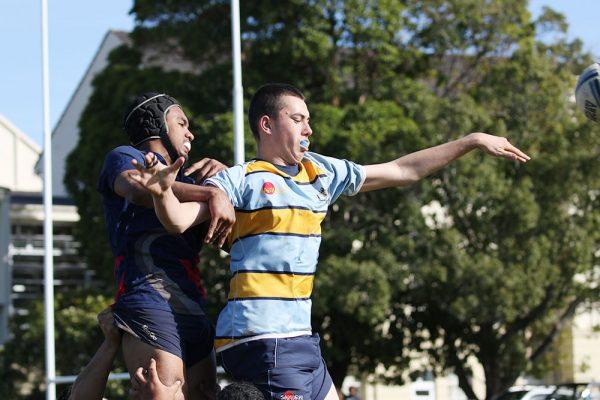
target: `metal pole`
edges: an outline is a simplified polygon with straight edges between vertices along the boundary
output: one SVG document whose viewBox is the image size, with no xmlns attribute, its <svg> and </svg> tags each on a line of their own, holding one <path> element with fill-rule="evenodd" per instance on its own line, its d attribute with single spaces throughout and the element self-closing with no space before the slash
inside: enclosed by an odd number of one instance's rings
<svg viewBox="0 0 600 400">
<path fill-rule="evenodd" d="M 43 99 L 44 160 L 43 175 L 44 227 L 44 291 L 45 313 L 45 339 L 47 400 L 56 400 L 55 366 L 54 301 L 53 251 L 52 194 L 51 136 L 49 118 L 49 83 L 48 42 L 47 0 L 41 0 L 42 12 L 42 77 Z"/>
<path fill-rule="evenodd" d="M 244 116 L 243 107 L 243 92 L 242 79 L 241 56 L 240 20 L 239 9 L 239 0 L 231 0 L 231 13 L 232 35 L 232 59 L 234 80 L 233 95 L 234 127 L 234 158 L 235 164 L 243 163 L 245 159 L 244 148 L 244 124 L 243 120 Z"/>
</svg>

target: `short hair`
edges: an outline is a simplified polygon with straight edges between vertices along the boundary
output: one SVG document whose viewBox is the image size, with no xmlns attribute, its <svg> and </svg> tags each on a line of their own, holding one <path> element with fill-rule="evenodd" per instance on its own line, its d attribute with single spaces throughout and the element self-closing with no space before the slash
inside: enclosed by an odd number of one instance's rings
<svg viewBox="0 0 600 400">
<path fill-rule="evenodd" d="M 277 83 L 269 83 L 262 86 L 256 91 L 251 100 L 248 113 L 249 125 L 256 140 L 259 141 L 259 135 L 258 122 L 262 116 L 267 115 L 272 118 L 275 118 L 277 114 L 284 106 L 281 101 L 281 97 L 288 95 L 305 100 L 305 97 L 299 89 L 289 84 Z"/>
<path fill-rule="evenodd" d="M 239 381 L 240 382 L 234 382 L 228 385 L 220 391 L 217 395 L 217 400 L 265 400 L 265 397 L 261 391 L 252 383 Z"/>
</svg>

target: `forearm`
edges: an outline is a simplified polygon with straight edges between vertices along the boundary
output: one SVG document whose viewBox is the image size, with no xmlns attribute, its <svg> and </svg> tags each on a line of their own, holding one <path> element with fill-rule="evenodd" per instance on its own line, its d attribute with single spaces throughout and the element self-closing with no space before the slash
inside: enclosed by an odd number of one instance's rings
<svg viewBox="0 0 600 400">
<path fill-rule="evenodd" d="M 105 340 L 100 347 L 88 365 L 81 371 L 73 385 L 71 391 L 70 400 L 101 400 L 105 391 L 106 383 L 119 347 L 119 343 Z"/>
<path fill-rule="evenodd" d="M 154 208 L 157 216 L 167 231 L 171 233 L 181 233 L 190 227 L 208 219 L 209 215 L 207 204 L 195 201 L 185 202 L 181 202 L 170 188 L 160 195 L 152 195 Z"/>
<path fill-rule="evenodd" d="M 391 187 L 400 187 L 407 186 L 420 180 L 436 171 L 470 151 L 478 147 L 478 140 L 476 135 L 470 134 L 460 139 L 429 148 L 412 153 L 386 163 L 365 166 L 366 177 L 361 192 Z"/>
<path fill-rule="evenodd" d="M 172 190 L 174 194 L 180 202 L 206 202 L 211 201 L 216 194 L 218 189 L 216 187 L 208 186 L 204 186 L 185 183 L 175 181 L 172 186 Z"/>
<path fill-rule="evenodd" d="M 471 134 L 457 140 L 452 141 L 436 146 L 415 152 L 395 160 L 393 162 L 397 168 L 405 170 L 408 178 L 412 183 L 417 181 L 433 173 L 477 147 L 477 139 Z"/>
</svg>

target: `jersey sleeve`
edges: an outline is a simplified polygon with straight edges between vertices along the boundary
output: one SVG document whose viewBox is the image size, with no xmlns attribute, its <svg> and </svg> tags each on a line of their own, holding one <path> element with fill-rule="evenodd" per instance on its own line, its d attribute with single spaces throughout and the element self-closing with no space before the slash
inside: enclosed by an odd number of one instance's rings
<svg viewBox="0 0 600 400">
<path fill-rule="evenodd" d="M 136 169 L 131 163 L 131 159 L 136 159 L 142 166 L 144 163 L 144 154 L 141 152 L 129 146 L 122 146 L 116 148 L 109 152 L 105 158 L 101 171 L 98 183 L 98 191 L 102 193 L 112 192 L 113 190 L 115 179 L 124 171 Z"/>
<path fill-rule="evenodd" d="M 330 177 L 329 182 L 330 203 L 333 203 L 341 195 L 353 196 L 359 192 L 364 182 L 366 175 L 364 167 L 348 160 L 342 159 L 338 159 L 321 155 L 314 153 L 310 153 L 310 157 L 329 173 L 328 174 Z"/>
<path fill-rule="evenodd" d="M 243 190 L 242 190 L 245 177 L 245 164 L 240 164 L 220 172 L 214 176 L 208 179 L 204 183 L 204 185 L 210 185 L 215 186 L 225 191 L 231 202 L 234 207 L 240 207 L 243 200 Z"/>
</svg>

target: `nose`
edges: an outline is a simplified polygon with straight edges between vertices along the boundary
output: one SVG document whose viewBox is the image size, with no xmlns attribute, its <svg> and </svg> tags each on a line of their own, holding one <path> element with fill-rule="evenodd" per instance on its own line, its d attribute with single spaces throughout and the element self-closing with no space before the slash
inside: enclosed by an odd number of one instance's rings
<svg viewBox="0 0 600 400">
<path fill-rule="evenodd" d="M 186 137 L 191 141 L 189 142 L 193 141 L 195 137 L 194 136 L 192 132 L 188 129 L 186 135 Z"/>
<path fill-rule="evenodd" d="M 305 128 L 304 132 L 307 137 L 311 136 L 313 132 L 308 122 L 306 122 L 305 127 Z"/>
</svg>

